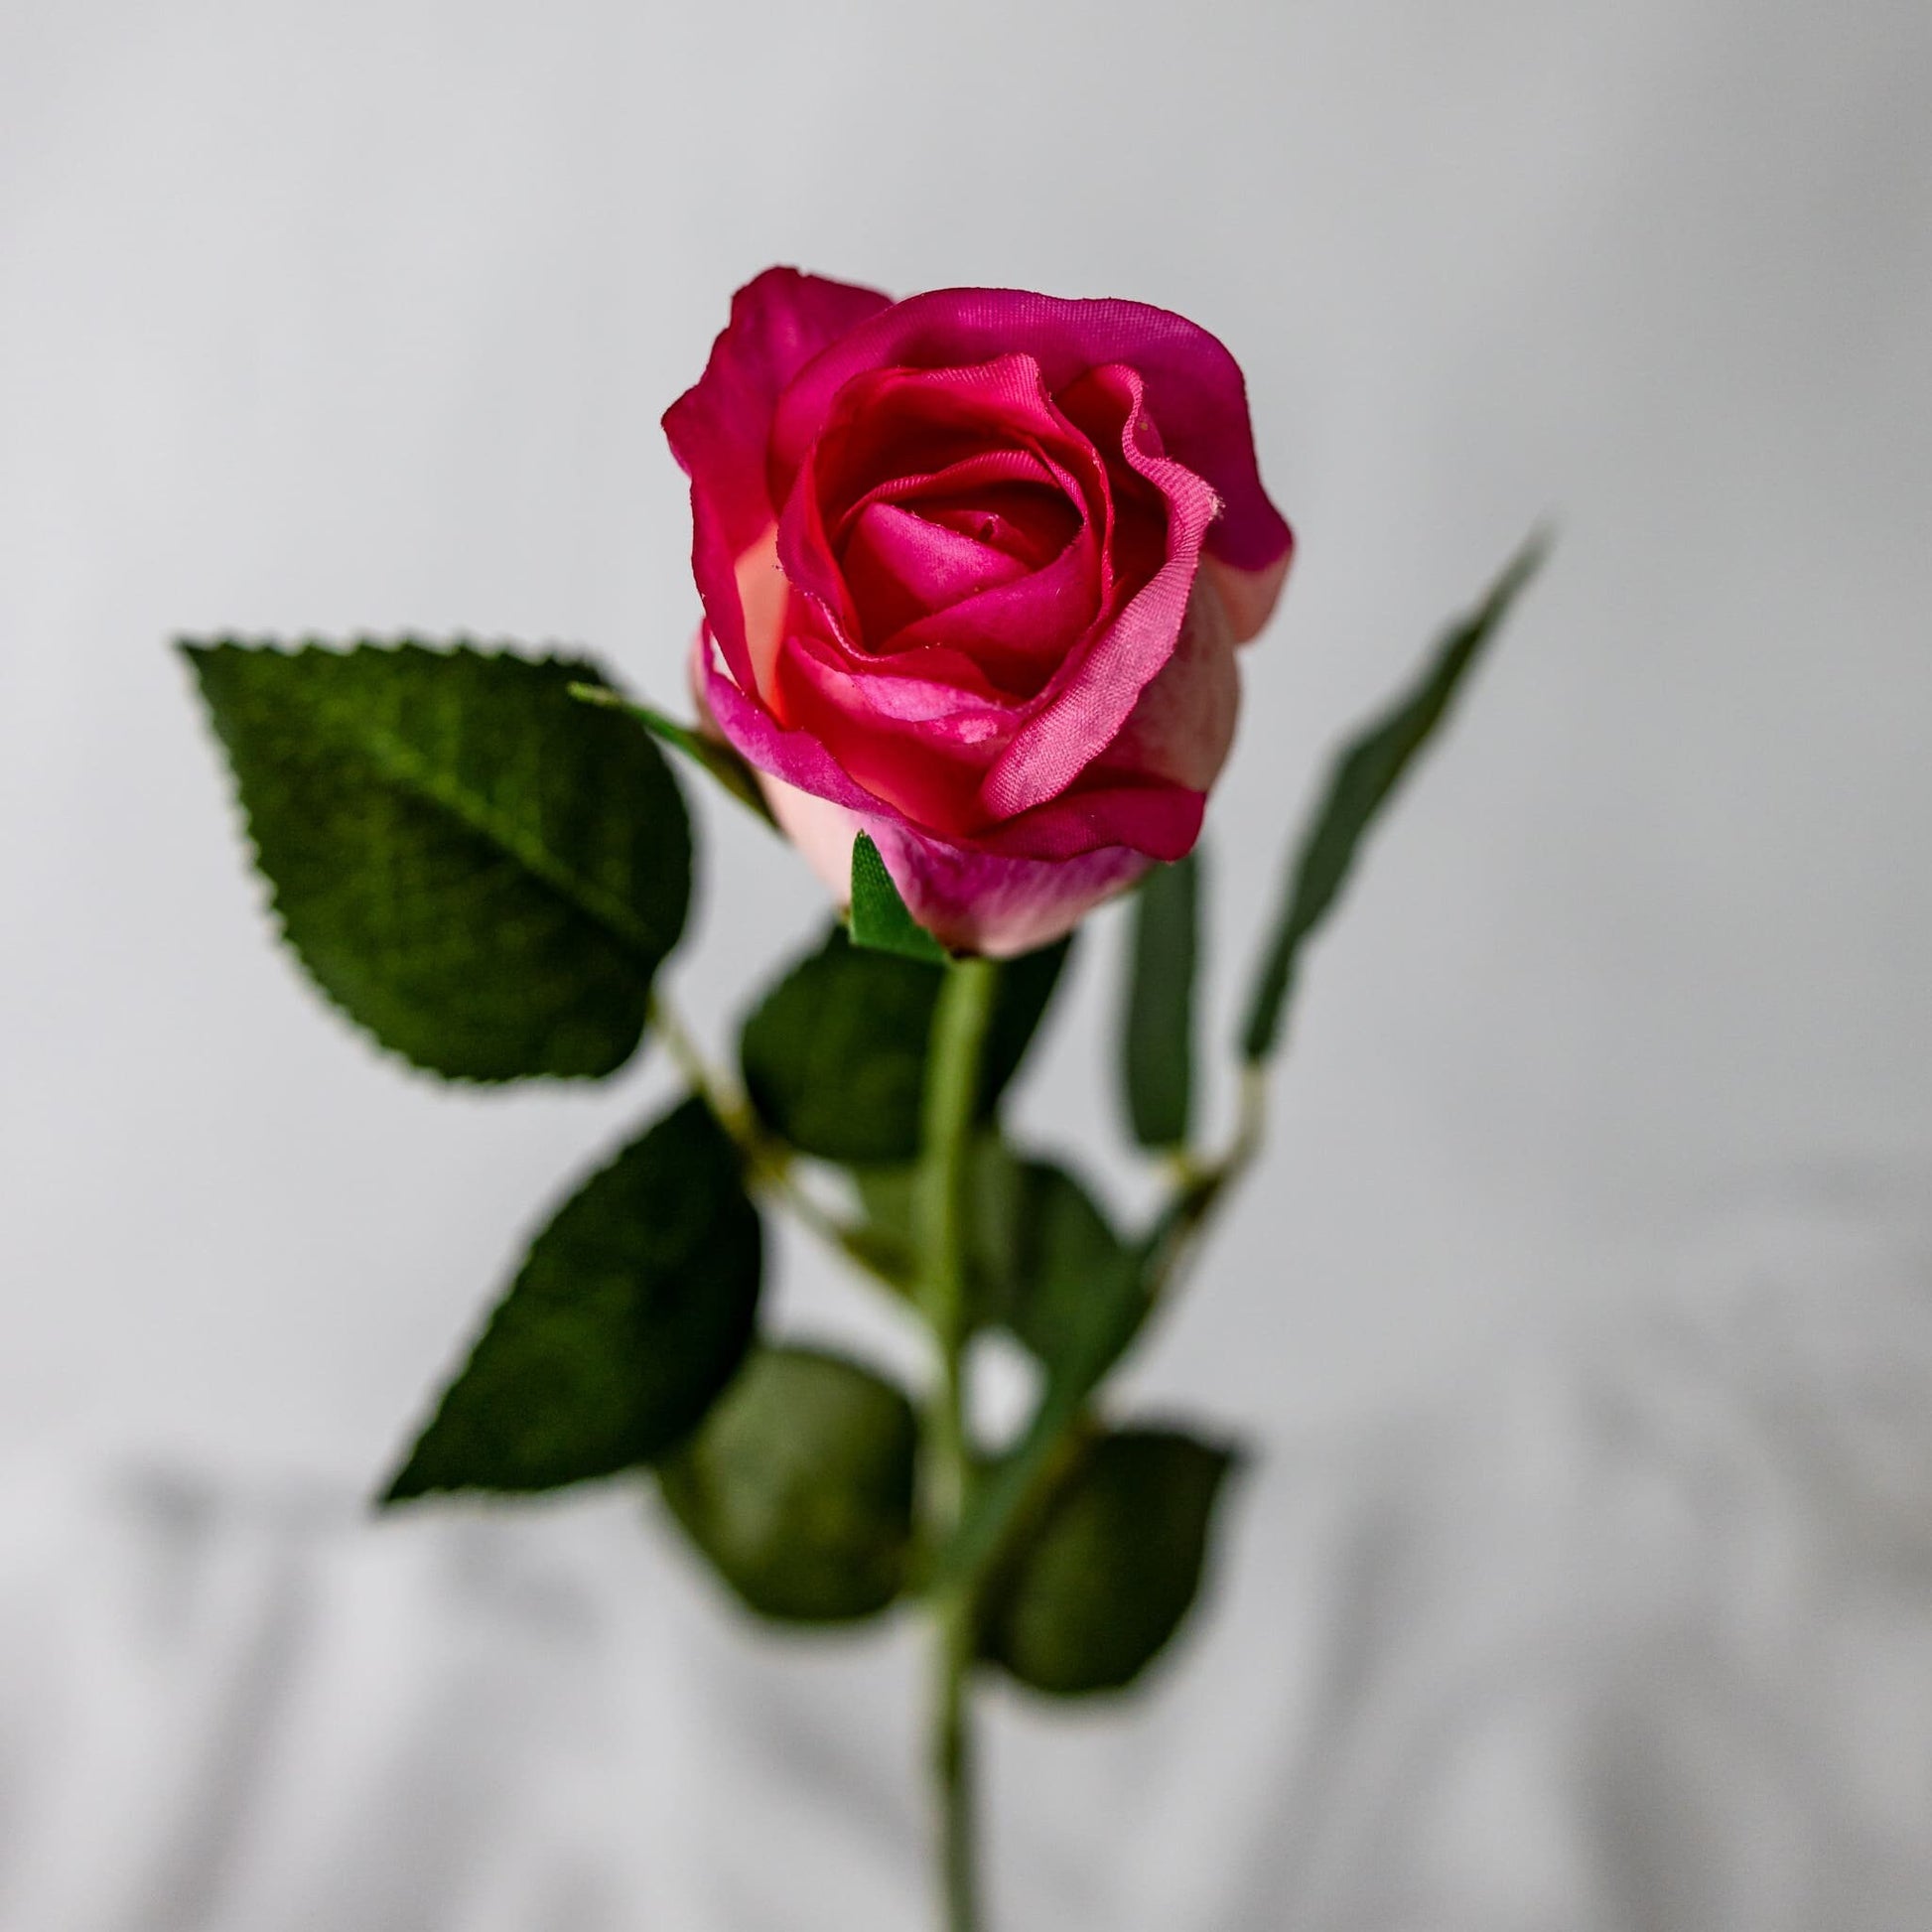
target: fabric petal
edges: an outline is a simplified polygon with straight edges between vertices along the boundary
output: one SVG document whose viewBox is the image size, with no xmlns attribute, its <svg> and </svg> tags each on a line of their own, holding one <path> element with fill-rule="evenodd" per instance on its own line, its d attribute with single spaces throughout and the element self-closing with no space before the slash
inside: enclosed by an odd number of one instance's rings
<svg viewBox="0 0 1932 1932">
<path fill-rule="evenodd" d="M 876 502 L 856 522 L 843 558 L 844 574 L 870 636 L 888 637 L 916 620 L 1029 574 L 1025 561 L 972 535 L 926 519 L 892 502 Z"/>
<path fill-rule="evenodd" d="M 1293 556 L 1293 541 L 1274 562 L 1255 570 L 1238 569 L 1210 552 L 1203 558 L 1202 572 L 1215 586 L 1231 619 L 1233 641 L 1244 644 L 1256 636 L 1266 624 L 1279 599 Z"/>
<path fill-rule="evenodd" d="M 732 746 L 762 774 L 859 815 L 871 827 L 893 824 L 914 838 L 934 839 L 963 851 L 1010 859 L 1063 863 L 1111 846 L 1122 846 L 1151 859 L 1172 860 L 1185 855 L 1197 839 L 1204 811 L 1204 793 L 1127 773 L 1093 773 L 1081 787 L 976 837 L 948 839 L 933 827 L 916 822 L 893 802 L 861 783 L 812 731 L 781 726 L 762 704 L 741 692 L 720 664 L 713 640 L 701 630 L 691 656 L 691 682 L 702 726 Z"/>
<path fill-rule="evenodd" d="M 1244 380 L 1235 358 L 1215 337 L 1182 317 L 1148 305 L 1117 300 L 1066 300 L 1014 289 L 949 289 L 913 296 L 857 325 L 801 370 L 778 405 L 770 449 L 775 474 L 789 483 L 840 388 L 859 372 L 892 364 L 928 368 L 985 360 L 1020 349 L 1038 361 L 1048 390 L 1056 392 L 1089 368 L 1108 363 L 1130 364 L 1145 378 L 1149 411 L 1160 425 L 1170 456 L 1209 483 L 1224 507 L 1205 546 L 1210 555 L 1238 570 L 1259 575 L 1281 563 L 1291 551 L 1292 534 L 1260 481 Z"/>
<path fill-rule="evenodd" d="M 982 800 L 992 818 L 1008 819 L 1064 791 L 1119 733 L 1143 691 L 1173 653 L 1197 570 L 1202 540 L 1219 504 L 1209 484 L 1173 459 L 1151 452 L 1159 440 L 1144 433 L 1145 388 L 1136 370 L 1109 370 L 1129 401 L 1121 449 L 1131 469 L 1158 489 L 1169 505 L 1164 564 L 1100 637 L 1073 662 L 1051 701 L 1020 731 L 982 785 Z"/>
<path fill-rule="evenodd" d="M 891 299 L 878 291 L 808 276 L 790 268 L 772 268 L 736 293 L 728 327 L 717 339 L 702 377 L 666 413 L 662 422 L 675 459 L 691 481 L 694 576 L 712 628 L 741 682 L 752 683 L 734 570 L 738 558 L 758 541 L 776 513 L 766 483 L 768 435 L 778 397 L 800 368 L 855 328 L 891 306 Z"/>
<path fill-rule="evenodd" d="M 1120 733 L 1096 766 L 1169 779 L 1181 786 L 1205 793 L 1219 775 L 1233 744 L 1240 699 L 1240 679 L 1234 625 L 1215 580 L 1204 571 L 1195 581 L 1174 652 L 1141 694 Z"/>
<path fill-rule="evenodd" d="M 1121 848 L 1096 850 L 1064 863 L 1008 858 L 965 850 L 917 833 L 894 820 L 874 817 L 768 777 L 762 782 L 776 819 L 841 907 L 849 904 L 852 846 L 860 829 L 870 834 L 911 914 L 950 949 L 1001 958 L 1016 956 L 1062 937 L 1099 903 L 1132 885 L 1153 863 L 1146 855 Z"/>
</svg>

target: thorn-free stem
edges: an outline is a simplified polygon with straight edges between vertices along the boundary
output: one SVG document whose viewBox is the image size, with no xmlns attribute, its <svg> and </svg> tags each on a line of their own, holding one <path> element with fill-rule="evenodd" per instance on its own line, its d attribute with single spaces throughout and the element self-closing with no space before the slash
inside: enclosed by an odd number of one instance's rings
<svg viewBox="0 0 1932 1932">
<path fill-rule="evenodd" d="M 920 1301 L 934 1339 L 939 1375 L 924 1414 L 921 1512 L 926 1548 L 941 1549 L 957 1529 L 971 1476 L 963 1359 L 969 1326 L 966 1232 L 969 1225 L 972 1130 L 998 967 L 986 959 L 962 958 L 948 964 L 935 1015 L 926 1071 L 915 1228 L 918 1237 Z M 975 1584 L 968 1578 L 936 1590 L 930 1604 L 934 1645 L 932 1764 L 938 1806 L 940 1886 L 946 1932 L 979 1932 L 970 1678 L 975 1647 Z"/>
</svg>

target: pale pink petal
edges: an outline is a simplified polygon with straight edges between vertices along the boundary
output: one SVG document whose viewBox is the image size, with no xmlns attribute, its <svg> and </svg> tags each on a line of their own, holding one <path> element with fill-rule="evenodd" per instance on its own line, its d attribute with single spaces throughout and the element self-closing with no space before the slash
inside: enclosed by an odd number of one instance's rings
<svg viewBox="0 0 1932 1932">
<path fill-rule="evenodd" d="M 1094 767 L 1169 779 L 1186 788 L 1205 792 L 1219 775 L 1233 743 L 1240 698 L 1240 680 L 1233 625 L 1216 584 L 1204 571 L 1195 581 L 1173 655 L 1143 691 L 1121 732 Z"/>
<path fill-rule="evenodd" d="M 1257 570 L 1242 570 L 1209 553 L 1202 558 L 1202 572 L 1215 586 L 1231 618 L 1233 641 L 1243 644 L 1256 636 L 1269 621 L 1282 590 L 1293 555 L 1293 542 L 1275 561 Z"/>
</svg>

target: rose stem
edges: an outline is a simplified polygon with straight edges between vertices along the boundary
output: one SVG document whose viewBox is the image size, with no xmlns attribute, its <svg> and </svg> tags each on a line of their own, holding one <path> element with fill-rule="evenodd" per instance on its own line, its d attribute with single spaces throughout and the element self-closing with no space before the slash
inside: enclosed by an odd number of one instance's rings
<svg viewBox="0 0 1932 1932">
<path fill-rule="evenodd" d="M 935 1013 L 926 1070 L 916 1210 L 921 1301 L 936 1343 L 940 1377 L 924 1413 L 922 1517 L 926 1548 L 935 1552 L 944 1546 L 961 1518 L 970 1468 L 963 1358 L 968 1331 L 966 1233 L 969 1224 L 972 1139 L 982 1055 L 999 969 L 991 960 L 964 957 L 949 963 Z M 978 1924 L 969 1680 L 976 1641 L 974 1586 L 970 1578 L 935 1594 L 931 1603 L 935 1643 L 933 1764 L 939 1808 L 941 1893 L 948 1932 L 974 1932 Z"/>
</svg>

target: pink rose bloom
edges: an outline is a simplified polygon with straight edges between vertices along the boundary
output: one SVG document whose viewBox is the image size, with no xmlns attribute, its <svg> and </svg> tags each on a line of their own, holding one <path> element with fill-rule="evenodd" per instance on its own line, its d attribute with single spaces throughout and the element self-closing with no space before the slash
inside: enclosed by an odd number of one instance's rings
<svg viewBox="0 0 1932 1932">
<path fill-rule="evenodd" d="M 1235 650 L 1269 618 L 1291 558 L 1292 532 L 1261 486 L 1240 367 L 1219 341 L 1178 316 L 1141 304 L 979 289 L 936 291 L 903 300 L 774 267 L 739 292 L 701 379 L 664 416 L 672 451 L 691 481 L 695 575 L 705 611 L 693 676 L 708 721 L 759 772 L 776 817 L 843 903 L 856 831 L 869 832 L 914 916 L 950 948 L 1007 957 L 1059 937 L 1099 901 L 1194 846 L 1208 789 L 1229 754 L 1240 690 Z"/>
</svg>

